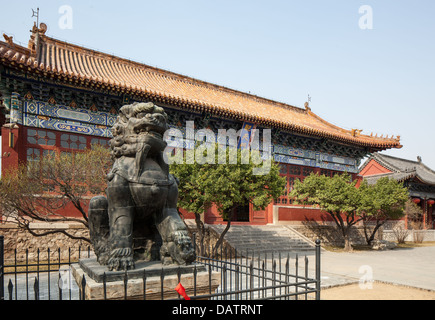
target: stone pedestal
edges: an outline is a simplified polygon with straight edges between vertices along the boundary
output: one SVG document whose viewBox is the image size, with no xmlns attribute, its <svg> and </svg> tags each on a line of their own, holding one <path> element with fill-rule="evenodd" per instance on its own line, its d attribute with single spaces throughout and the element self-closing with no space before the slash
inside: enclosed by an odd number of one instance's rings
<svg viewBox="0 0 435 320">
<path fill-rule="evenodd" d="M 146 276 L 145 297 L 146 300 L 161 300 L 163 291 L 163 299 L 176 299 L 178 295 L 175 289 L 179 282 L 182 284 L 189 296 L 193 296 L 196 281 L 196 295 L 209 294 L 210 290 L 213 293 L 220 284 L 220 272 L 211 272 L 201 264 L 182 266 L 175 265 L 165 266 L 156 261 L 144 262 L 137 262 L 135 269 L 126 271 L 109 271 L 107 266 L 102 266 L 96 261 L 96 257 L 87 259 L 81 259 L 78 264 L 72 264 L 72 274 L 80 289 L 82 285 L 83 274 L 86 280 L 85 295 L 85 300 L 103 300 L 106 296 L 106 299 L 121 300 L 125 298 L 125 287 L 127 294 L 127 300 L 144 299 L 144 275 Z M 180 273 L 180 282 L 177 278 Z M 194 274 L 196 268 L 196 278 Z M 104 295 L 104 286 L 106 293 Z"/>
</svg>

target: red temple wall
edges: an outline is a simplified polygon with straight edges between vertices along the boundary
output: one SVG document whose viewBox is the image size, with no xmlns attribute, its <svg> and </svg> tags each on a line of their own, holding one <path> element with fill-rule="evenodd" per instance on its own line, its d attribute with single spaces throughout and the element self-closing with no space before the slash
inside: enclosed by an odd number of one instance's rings
<svg viewBox="0 0 435 320">
<path fill-rule="evenodd" d="M 279 222 L 293 222 L 306 221 L 308 220 L 318 222 L 333 221 L 329 214 L 317 208 L 309 207 L 290 206 L 288 207 L 278 207 L 278 218 Z"/>
</svg>

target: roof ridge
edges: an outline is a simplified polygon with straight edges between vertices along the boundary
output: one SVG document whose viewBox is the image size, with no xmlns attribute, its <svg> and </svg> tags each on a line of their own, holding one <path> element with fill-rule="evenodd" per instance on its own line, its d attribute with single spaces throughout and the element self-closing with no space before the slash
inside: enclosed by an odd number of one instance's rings
<svg viewBox="0 0 435 320">
<path fill-rule="evenodd" d="M 434 170 L 430 168 L 422 162 L 419 162 L 420 166 L 421 166 L 425 169 L 429 171 L 431 173 L 435 175 L 435 170 Z"/>
<path fill-rule="evenodd" d="M 397 173 L 402 172 L 399 168 L 395 166 L 390 163 L 385 161 L 384 156 L 388 157 L 388 155 L 381 154 L 377 152 L 371 155 L 376 161 L 381 162 L 380 164 L 386 168 Z M 400 160 L 400 158 L 392 157 L 393 158 Z"/>
<path fill-rule="evenodd" d="M 414 163 L 418 164 L 419 163 L 418 161 L 406 159 L 397 157 L 398 156 L 393 156 L 384 154 L 376 153 L 383 157 L 387 157 L 392 158 L 403 161 Z"/>
</svg>

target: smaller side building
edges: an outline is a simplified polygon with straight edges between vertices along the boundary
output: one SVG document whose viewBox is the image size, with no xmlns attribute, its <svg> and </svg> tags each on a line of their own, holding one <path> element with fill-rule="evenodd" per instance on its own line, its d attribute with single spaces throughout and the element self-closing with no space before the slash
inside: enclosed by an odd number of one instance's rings
<svg viewBox="0 0 435 320">
<path fill-rule="evenodd" d="M 422 222 L 425 228 L 435 229 L 435 212 L 434 208 L 435 200 L 435 172 L 422 162 L 421 157 L 417 157 L 417 161 L 409 160 L 390 156 L 378 153 L 373 153 L 360 168 L 360 176 L 370 184 L 374 184 L 379 179 L 386 176 L 401 182 L 409 189 L 410 197 L 414 202 L 420 206 L 423 212 Z M 405 218 L 405 224 L 408 224 L 407 218 Z"/>
</svg>

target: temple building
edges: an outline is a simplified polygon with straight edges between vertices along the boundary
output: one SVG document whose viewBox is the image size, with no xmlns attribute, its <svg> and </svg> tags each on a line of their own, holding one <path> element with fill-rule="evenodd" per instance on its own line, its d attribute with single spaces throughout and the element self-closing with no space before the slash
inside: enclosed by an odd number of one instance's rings
<svg viewBox="0 0 435 320">
<path fill-rule="evenodd" d="M 421 158 L 417 156 L 417 161 L 407 160 L 378 153 L 374 153 L 363 164 L 360 169 L 360 175 L 370 184 L 374 184 L 379 179 L 383 177 L 388 177 L 404 183 L 402 184 L 409 189 L 410 198 L 422 209 L 423 215 L 421 219 L 424 228 L 435 229 L 435 212 L 432 207 L 435 203 L 435 172 L 424 164 Z M 408 218 L 405 216 L 405 226 L 408 226 Z"/>
<path fill-rule="evenodd" d="M 198 128 L 209 128 L 217 134 L 218 129 L 240 129 L 248 124 L 260 129 L 271 128 L 273 158 L 281 164 L 281 175 L 287 177 L 287 188 L 282 197 L 262 211 L 256 211 L 250 206 L 238 209 L 235 223 L 248 224 L 291 223 L 306 219 L 321 219 L 319 210 L 298 207 L 289 203 L 286 196 L 296 178 L 302 179 L 312 172 L 329 175 L 339 172 L 349 172 L 354 178 L 358 175 L 360 162 L 369 153 L 401 147 L 400 137 L 382 137 L 362 134 L 361 129 L 346 130 L 331 124 L 314 113 L 307 104 L 302 108 L 253 95 L 114 56 L 51 38 L 46 35 L 47 25 L 33 26 L 27 47 L 16 44 L 12 38 L 4 35 L 5 41 L 0 41 L 0 111 L 2 170 L 30 161 L 34 161 L 46 153 L 64 151 L 68 152 L 84 150 L 94 143 L 105 144 L 111 137 L 111 129 L 120 107 L 136 101 L 151 102 L 164 108 L 169 117 L 170 126 L 183 131 L 187 121 L 193 121 Z M 224 223 L 215 208 L 210 208 L 204 215 L 205 223 Z"/>
</svg>

